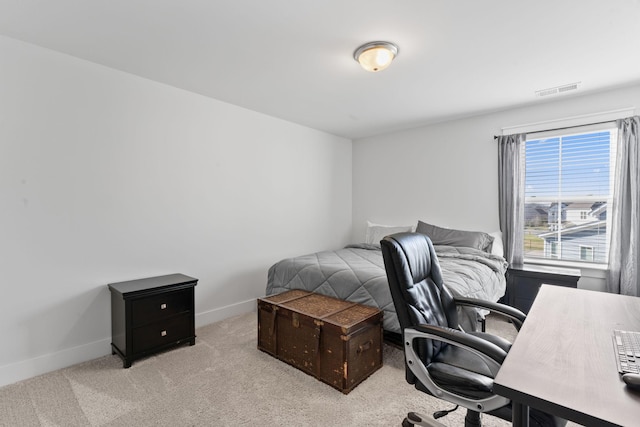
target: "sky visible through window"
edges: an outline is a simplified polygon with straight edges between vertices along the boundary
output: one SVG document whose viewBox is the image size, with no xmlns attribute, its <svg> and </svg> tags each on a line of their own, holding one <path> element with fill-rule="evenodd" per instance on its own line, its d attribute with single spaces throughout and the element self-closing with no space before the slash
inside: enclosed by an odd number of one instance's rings
<svg viewBox="0 0 640 427">
<path fill-rule="evenodd" d="M 609 160 L 610 146 L 610 131 L 603 131 L 590 133 L 526 141 L 526 188 L 525 197 L 529 200 L 534 197 L 547 200 L 561 196 L 570 199 L 588 196 L 608 196 L 610 192 L 609 184 L 610 164 Z"/>
</svg>

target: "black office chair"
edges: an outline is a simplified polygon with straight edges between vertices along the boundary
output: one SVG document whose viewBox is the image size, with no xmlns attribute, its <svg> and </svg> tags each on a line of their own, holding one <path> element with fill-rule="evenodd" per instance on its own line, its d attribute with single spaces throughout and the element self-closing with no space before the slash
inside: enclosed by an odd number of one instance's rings
<svg viewBox="0 0 640 427">
<path fill-rule="evenodd" d="M 526 316 L 515 308 L 501 304 L 469 298 L 453 297 L 444 285 L 438 260 L 430 239 L 425 235 L 417 233 L 398 233 L 384 238 L 381 242 L 382 252 L 392 298 L 403 334 L 407 383 L 414 384 L 418 390 L 455 404 L 457 408 L 434 413 L 434 419 L 443 416 L 461 406 L 467 409 L 464 427 L 481 426 L 480 413 L 487 413 L 510 421 L 512 416 L 510 399 L 492 393 L 493 380 L 512 345 L 506 339 L 483 332 L 464 332 L 459 328 L 456 307 L 460 305 L 481 307 L 509 317 L 518 331 Z M 565 421 L 530 407 L 530 426 L 564 426 Z M 443 425 L 412 411 L 404 420 L 402 425 L 438 426 Z"/>
</svg>

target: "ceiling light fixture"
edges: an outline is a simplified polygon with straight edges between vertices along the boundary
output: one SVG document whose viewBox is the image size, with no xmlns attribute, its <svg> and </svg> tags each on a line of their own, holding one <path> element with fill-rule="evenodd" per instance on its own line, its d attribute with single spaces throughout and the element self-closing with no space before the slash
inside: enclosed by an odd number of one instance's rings
<svg viewBox="0 0 640 427">
<path fill-rule="evenodd" d="M 372 72 L 377 72 L 383 70 L 389 66 L 398 53 L 398 47 L 393 43 L 381 41 L 376 41 L 364 44 L 356 49 L 353 55 L 355 60 L 366 70 Z"/>
</svg>

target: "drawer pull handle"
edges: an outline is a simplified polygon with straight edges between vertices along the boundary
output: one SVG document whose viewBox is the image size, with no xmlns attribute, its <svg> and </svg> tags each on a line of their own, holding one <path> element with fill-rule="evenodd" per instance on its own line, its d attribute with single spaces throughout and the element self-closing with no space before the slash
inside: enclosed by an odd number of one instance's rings
<svg viewBox="0 0 640 427">
<path fill-rule="evenodd" d="M 162 330 L 164 331 L 161 331 L 161 336 L 163 337 L 167 335 L 167 334 L 166 330 Z"/>
<path fill-rule="evenodd" d="M 167 308 L 167 304 L 165 303 L 164 303 L 160 305 L 160 309 L 163 310 Z"/>
</svg>

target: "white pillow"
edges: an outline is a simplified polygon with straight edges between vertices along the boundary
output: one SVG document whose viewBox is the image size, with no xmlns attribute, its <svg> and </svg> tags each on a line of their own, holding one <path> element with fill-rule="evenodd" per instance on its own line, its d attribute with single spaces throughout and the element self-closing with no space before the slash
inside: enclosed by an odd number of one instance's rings
<svg viewBox="0 0 640 427">
<path fill-rule="evenodd" d="M 398 226 L 377 224 L 367 221 L 367 226 L 365 238 L 365 243 L 374 244 L 378 244 L 385 236 L 401 232 L 410 232 L 414 231 L 413 226 Z"/>
<path fill-rule="evenodd" d="M 502 236 L 502 232 L 500 231 L 495 231 L 488 234 L 494 238 L 492 246 L 491 251 L 492 254 L 497 255 L 501 257 L 504 257 L 504 248 Z"/>
</svg>

